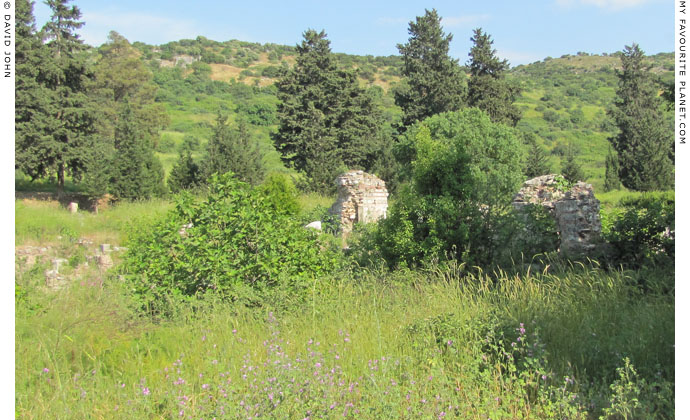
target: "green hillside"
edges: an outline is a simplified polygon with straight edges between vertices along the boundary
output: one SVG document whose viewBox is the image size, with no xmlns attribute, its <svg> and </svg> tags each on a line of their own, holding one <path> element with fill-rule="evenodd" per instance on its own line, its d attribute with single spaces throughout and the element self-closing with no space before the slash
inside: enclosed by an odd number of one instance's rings
<svg viewBox="0 0 690 420">
<path fill-rule="evenodd" d="M 265 155 L 264 161 L 269 170 L 286 171 L 270 140 L 270 134 L 276 127 L 275 110 L 278 103 L 273 85 L 283 70 L 294 64 L 295 47 L 235 41 L 218 42 L 199 37 L 194 40 L 182 40 L 158 46 L 134 43 L 153 71 L 159 90 L 156 100 L 166 106 L 171 122 L 167 130 L 163 131 L 157 152 L 167 172 L 171 168 L 185 139 L 195 145 L 199 154 L 210 135 L 213 122 L 218 111 L 229 112 L 232 120 L 240 114 L 248 119 Z M 524 114 L 517 127 L 522 131 L 535 133 L 551 155 L 551 170 L 558 173 L 568 145 L 572 144 L 578 152 L 586 178 L 598 191 L 602 191 L 608 140 L 616 129 L 606 112 L 614 100 L 617 83 L 616 71 L 620 66 L 619 53 L 596 55 L 578 53 L 518 66 L 510 70 L 509 77 L 518 82 L 523 89 L 517 104 Z M 377 57 L 340 54 L 335 54 L 342 66 L 359 69 L 360 84 L 379 90 L 382 104 L 391 123 L 401 111 L 393 102 L 392 90 L 400 80 L 402 61 L 400 56 Z M 673 53 L 661 53 L 647 58 L 653 72 L 662 83 L 673 81 Z"/>
</svg>

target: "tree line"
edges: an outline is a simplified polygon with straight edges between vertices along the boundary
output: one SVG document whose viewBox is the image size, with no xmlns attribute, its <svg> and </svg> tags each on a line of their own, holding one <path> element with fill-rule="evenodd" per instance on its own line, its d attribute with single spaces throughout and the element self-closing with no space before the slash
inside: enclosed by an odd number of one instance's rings
<svg viewBox="0 0 690 420">
<path fill-rule="evenodd" d="M 105 44 L 91 51 L 76 34 L 82 25 L 80 9 L 64 0 L 46 0 L 52 12 L 51 20 L 37 31 L 31 1 L 19 0 L 17 6 L 15 167 L 34 179 L 54 177 L 61 192 L 67 175 L 82 183 L 93 197 L 107 194 L 126 199 L 140 199 L 200 186 L 214 173 L 232 172 L 251 184 L 259 184 L 265 176 L 261 152 L 245 119 L 219 113 L 204 156 L 198 161 L 193 158 L 191 148 L 183 148 L 165 184 L 163 170 L 152 150 L 160 140 L 159 133 L 170 121 L 161 105 L 155 102 L 157 88 L 150 70 L 143 63 L 140 52 L 121 36 L 113 31 Z M 407 167 L 416 156 L 408 141 L 410 129 L 433 116 L 475 107 L 484 112 L 493 123 L 515 128 L 522 115 L 514 103 L 522 89 L 505 77 L 510 64 L 497 56 L 491 36 L 480 28 L 474 29 L 465 69 L 447 53 L 454 35 L 444 33 L 438 13 L 433 9 L 409 23 L 409 42 L 397 46 L 402 58 L 402 80 L 393 90 L 394 101 L 401 111 L 398 117 L 383 113 L 381 89 L 360 87 L 357 70 L 340 65 L 325 32 L 309 29 L 303 33 L 304 40 L 296 48 L 296 64 L 291 68 L 281 67 L 277 84 L 277 129 L 272 135 L 274 146 L 281 153 L 284 164 L 302 174 L 302 189 L 328 193 L 334 191 L 333 179 L 344 170 L 358 168 L 379 174 L 394 190 L 413 179 Z M 665 189 L 673 186 L 673 151 L 670 127 L 652 77 L 642 65 L 643 53 L 635 43 L 621 54 L 623 69 L 619 75 L 618 99 L 609 113 L 619 127 L 607 159 L 606 188 L 622 186 L 636 190 Z M 522 163 L 522 175 L 533 177 L 550 172 L 545 151 L 533 135 L 516 132 L 528 152 Z M 574 150 L 569 150 L 563 172 L 572 181 L 582 178 Z M 191 77 L 201 77 L 202 67 L 196 66 Z"/>
</svg>

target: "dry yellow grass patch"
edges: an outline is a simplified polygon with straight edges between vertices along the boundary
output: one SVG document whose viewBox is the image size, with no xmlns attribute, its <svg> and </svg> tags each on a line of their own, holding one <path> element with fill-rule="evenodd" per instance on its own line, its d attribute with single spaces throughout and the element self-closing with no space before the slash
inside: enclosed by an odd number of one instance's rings
<svg viewBox="0 0 690 420">
<path fill-rule="evenodd" d="M 220 81 L 228 82 L 232 78 L 238 79 L 240 72 L 244 69 L 237 67 L 232 66 L 225 64 L 210 64 L 211 70 L 212 70 L 210 78 L 213 80 Z"/>
</svg>

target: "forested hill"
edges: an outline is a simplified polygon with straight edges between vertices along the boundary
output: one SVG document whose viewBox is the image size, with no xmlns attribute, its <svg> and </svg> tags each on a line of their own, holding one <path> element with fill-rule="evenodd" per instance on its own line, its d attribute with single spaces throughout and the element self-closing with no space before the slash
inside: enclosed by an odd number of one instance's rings
<svg viewBox="0 0 690 420">
<path fill-rule="evenodd" d="M 159 88 L 156 100 L 165 105 L 171 120 L 167 129 L 163 131 L 157 152 L 167 171 L 172 165 L 182 144 L 192 145 L 200 155 L 204 144 L 211 135 L 214 121 L 219 110 L 247 117 L 260 144 L 267 169 L 282 169 L 278 153 L 274 150 L 269 134 L 277 125 L 275 114 L 277 102 L 275 84 L 283 69 L 295 64 L 296 47 L 236 41 L 217 42 L 199 36 L 196 40 L 181 40 L 158 46 L 153 46 L 137 42 L 133 43 L 154 72 L 154 80 Z M 612 105 L 618 80 L 615 73 L 620 66 L 620 53 L 593 55 L 581 53 L 566 55 L 512 68 L 507 75 L 522 86 L 522 92 L 516 103 L 523 113 L 518 128 L 522 131 L 536 133 L 538 141 L 549 151 L 549 163 L 553 172 L 559 171 L 568 147 L 573 147 L 583 168 L 586 180 L 602 190 L 608 146 L 607 138 L 617 129 L 605 111 Z M 350 55 L 338 53 L 336 57 L 342 66 L 358 68 L 361 85 L 378 88 L 387 119 L 393 123 L 400 111 L 394 104 L 392 92 L 401 79 L 402 56 L 379 57 Z M 660 87 L 673 81 L 673 53 L 660 53 L 646 58 L 654 74 L 659 77 Z"/>
</svg>

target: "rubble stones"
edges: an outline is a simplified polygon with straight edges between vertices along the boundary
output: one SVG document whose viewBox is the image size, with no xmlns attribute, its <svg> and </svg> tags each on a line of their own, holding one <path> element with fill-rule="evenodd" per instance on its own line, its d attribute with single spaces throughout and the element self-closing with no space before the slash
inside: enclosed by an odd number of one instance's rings
<svg viewBox="0 0 690 420">
<path fill-rule="evenodd" d="M 341 230 L 345 234 L 351 233 L 354 223 L 370 223 L 386 217 L 388 205 L 387 201 L 388 193 L 384 181 L 373 175 L 358 170 L 348 172 L 339 176 L 336 180 L 338 196 L 336 203 L 332 206 L 329 212 L 339 218 Z"/>
<path fill-rule="evenodd" d="M 101 271 L 105 271 L 112 267 L 114 264 L 112 259 L 110 255 L 106 254 L 103 254 L 96 257 L 98 266 Z"/>
<path fill-rule="evenodd" d="M 518 210 L 529 204 L 538 204 L 548 209 L 555 221 L 559 233 L 560 249 L 563 253 L 580 255 L 589 253 L 595 249 L 599 240 L 601 232 L 601 224 L 599 215 L 600 203 L 595 197 L 591 184 L 579 182 L 566 191 L 563 187 L 562 177 L 552 174 L 538 177 L 525 182 L 513 201 L 513 207 Z"/>
</svg>

